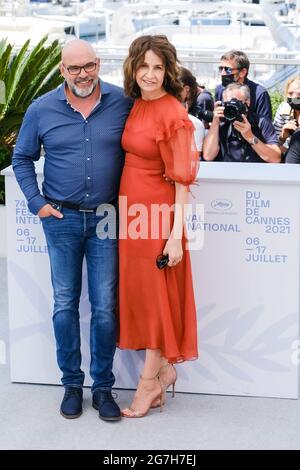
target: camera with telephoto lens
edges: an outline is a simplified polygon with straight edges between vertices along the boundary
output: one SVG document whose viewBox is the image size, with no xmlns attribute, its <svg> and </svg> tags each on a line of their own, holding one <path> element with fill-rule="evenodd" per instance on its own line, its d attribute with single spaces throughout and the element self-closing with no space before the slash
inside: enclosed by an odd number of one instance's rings
<svg viewBox="0 0 300 470">
<path fill-rule="evenodd" d="M 243 122 L 242 114 L 246 114 L 248 109 L 246 104 L 239 100 L 233 97 L 230 101 L 224 102 L 224 116 L 225 120 L 232 122 L 236 120 Z"/>
<path fill-rule="evenodd" d="M 197 118 L 204 121 L 204 122 L 209 123 L 213 121 L 214 114 L 213 111 L 207 110 L 203 110 L 202 108 L 198 107 L 197 110 Z"/>
</svg>

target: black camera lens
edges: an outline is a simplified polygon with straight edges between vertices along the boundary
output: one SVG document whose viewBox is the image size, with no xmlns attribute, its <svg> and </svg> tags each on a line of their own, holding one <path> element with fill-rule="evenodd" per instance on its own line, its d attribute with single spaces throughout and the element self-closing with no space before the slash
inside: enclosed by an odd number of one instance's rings
<svg viewBox="0 0 300 470">
<path fill-rule="evenodd" d="M 224 117 L 226 120 L 231 122 L 236 120 L 243 121 L 242 114 L 246 114 L 247 110 L 247 106 L 241 101 L 234 98 L 233 99 L 229 101 L 224 103 Z"/>
<path fill-rule="evenodd" d="M 227 107 L 225 104 L 224 113 L 224 117 L 228 120 L 230 121 L 235 120 L 238 114 L 238 110 L 236 106 L 228 104 Z"/>
<path fill-rule="evenodd" d="M 202 120 L 205 122 L 209 123 L 213 121 L 214 114 L 212 111 L 208 110 L 204 110 L 200 108 L 198 108 L 197 111 L 197 115 L 198 119 Z"/>
</svg>

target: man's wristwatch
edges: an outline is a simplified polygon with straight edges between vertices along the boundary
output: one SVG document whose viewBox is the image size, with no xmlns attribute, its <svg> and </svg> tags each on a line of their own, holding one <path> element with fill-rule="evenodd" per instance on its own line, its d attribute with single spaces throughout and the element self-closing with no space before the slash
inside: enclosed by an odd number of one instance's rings
<svg viewBox="0 0 300 470">
<path fill-rule="evenodd" d="M 256 136 L 253 136 L 253 137 L 249 143 L 251 146 L 258 144 L 259 140 Z"/>
</svg>

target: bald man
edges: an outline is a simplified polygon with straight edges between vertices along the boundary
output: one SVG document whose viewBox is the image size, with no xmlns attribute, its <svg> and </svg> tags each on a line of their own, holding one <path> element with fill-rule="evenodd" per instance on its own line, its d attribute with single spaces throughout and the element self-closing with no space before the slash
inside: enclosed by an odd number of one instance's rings
<svg viewBox="0 0 300 470">
<path fill-rule="evenodd" d="M 98 410 L 101 419 L 111 421 L 120 420 L 120 409 L 112 397 L 111 390 L 115 380 L 112 371 L 113 361 L 116 345 L 116 320 L 115 313 L 118 276 L 118 249 L 116 237 L 98 237 L 96 227 L 103 217 L 96 209 L 104 203 L 116 208 L 119 184 L 124 155 L 120 143 L 124 125 L 131 106 L 130 100 L 124 97 L 122 89 L 99 79 L 100 61 L 90 44 L 81 40 L 73 40 L 63 48 L 60 70 L 65 80 L 61 86 L 35 100 L 27 110 L 18 137 L 13 157 L 13 168 L 19 184 L 27 200 L 30 211 L 40 217 L 46 238 L 49 253 L 54 300 L 53 322 L 56 341 L 58 365 L 62 373 L 62 382 L 66 391 L 59 411 L 66 418 L 78 418 L 82 412 L 82 391 L 84 376 L 81 366 L 79 311 L 83 259 L 86 258 L 89 296 L 91 307 L 90 342 L 93 407 Z M 34 164 L 40 158 L 41 144 L 45 150 L 44 177 L 41 193 L 38 187 Z"/>
</svg>

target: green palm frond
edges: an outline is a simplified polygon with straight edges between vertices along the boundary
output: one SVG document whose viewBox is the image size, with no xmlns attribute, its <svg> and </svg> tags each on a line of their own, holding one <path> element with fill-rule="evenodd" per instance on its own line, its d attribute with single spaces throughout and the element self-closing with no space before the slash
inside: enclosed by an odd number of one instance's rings
<svg viewBox="0 0 300 470">
<path fill-rule="evenodd" d="M 0 42 L 0 56 L 2 56 L 2 54 L 5 49 L 7 41 L 6 39 L 1 39 Z"/>
<path fill-rule="evenodd" d="M 18 132 L 22 122 L 23 117 L 28 107 L 34 99 L 51 90 L 58 86 L 63 80 L 59 73 L 58 65 L 60 61 L 61 48 L 57 40 L 50 45 L 46 45 L 47 37 L 46 35 L 31 50 L 30 45 L 30 40 L 26 41 L 22 48 L 16 53 L 12 44 L 10 44 L 5 40 L 0 40 L 0 155 L 0 170 L 9 165 L 13 146 L 16 140 Z M 3 181 L 0 179 L 0 204 L 3 199 Z"/>
<path fill-rule="evenodd" d="M 1 54 L 0 67 L 0 79 L 3 80 L 5 79 L 7 72 L 10 60 L 11 53 L 12 49 L 12 45 L 8 44 L 6 44 L 6 41 L 2 41 L 0 50 Z"/>
<path fill-rule="evenodd" d="M 17 108 L 11 107 L 8 111 L 4 120 L 0 120 L 0 135 L 2 135 L 1 143 L 6 146 L 11 147 L 14 145 L 19 127 L 24 115 L 24 111 Z"/>
<path fill-rule="evenodd" d="M 16 55 L 13 50 L 13 46 L 4 41 L 0 41 L 0 78 L 5 86 L 5 103 L 0 104 L 0 141 L 9 145 L 13 145 L 12 135 L 17 133 L 22 121 L 23 116 L 27 108 L 33 100 L 42 94 L 56 87 L 62 80 L 58 72 L 58 66 L 60 59 L 61 48 L 57 40 L 46 47 L 47 35 L 40 40 L 40 42 L 30 51 L 30 39 L 25 43 L 19 52 Z"/>
<path fill-rule="evenodd" d="M 22 74 L 22 69 L 26 63 L 25 57 L 27 52 L 30 41 L 28 40 L 23 46 L 18 54 L 12 58 L 7 79 L 7 91 L 8 89 L 7 98 L 7 106 L 14 94 L 17 86 L 18 86 L 21 74 Z"/>
<path fill-rule="evenodd" d="M 7 78 L 9 67 L 10 59 L 12 48 L 12 46 L 10 45 L 5 46 L 5 42 L 4 45 L 1 56 L 0 63 L 0 75 L 1 87 L 1 91 L 4 95 L 5 96 L 1 97 L 0 108 L 0 119 L 2 118 L 5 113 L 6 104 L 7 98 Z"/>
<path fill-rule="evenodd" d="M 50 77 L 54 78 L 51 73 L 55 72 L 59 75 L 58 68 L 58 64 L 60 60 L 60 49 L 57 41 L 55 41 L 49 49 L 45 50 L 43 49 L 39 51 L 29 59 L 28 66 L 30 67 L 26 70 L 24 70 L 24 76 L 28 77 L 29 73 L 31 77 L 30 86 L 24 91 L 23 95 L 23 100 L 27 101 L 29 99 L 33 96 L 41 95 L 40 89 L 49 81 Z M 56 66 L 52 67 L 55 62 Z"/>
</svg>

